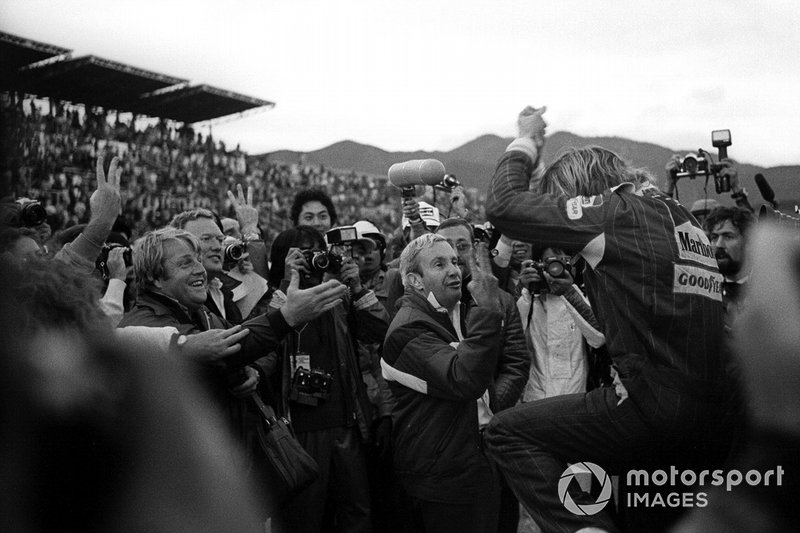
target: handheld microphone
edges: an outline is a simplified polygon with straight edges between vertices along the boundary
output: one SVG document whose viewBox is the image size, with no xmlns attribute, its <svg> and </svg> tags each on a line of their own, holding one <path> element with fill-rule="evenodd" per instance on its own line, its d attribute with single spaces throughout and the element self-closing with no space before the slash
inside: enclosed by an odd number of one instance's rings
<svg viewBox="0 0 800 533">
<path fill-rule="evenodd" d="M 421 160 L 412 160 L 400 163 L 393 164 L 389 169 L 388 176 L 389 181 L 395 186 L 399 188 L 409 188 L 418 185 L 429 185 L 433 186 L 441 183 L 445 175 L 445 167 L 441 162 L 435 159 L 425 159 Z"/>
<path fill-rule="evenodd" d="M 775 193 L 762 174 L 759 173 L 755 175 L 754 179 L 757 186 L 763 199 L 770 203 L 774 209 L 777 209 L 778 204 L 775 200 Z"/>
</svg>

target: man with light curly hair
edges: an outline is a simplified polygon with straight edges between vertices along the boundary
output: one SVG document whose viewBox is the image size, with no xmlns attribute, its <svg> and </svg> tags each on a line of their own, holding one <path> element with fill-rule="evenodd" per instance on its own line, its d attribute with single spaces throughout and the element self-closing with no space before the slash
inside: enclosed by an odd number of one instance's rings
<svg viewBox="0 0 800 533">
<path fill-rule="evenodd" d="M 500 466 L 518 498 L 545 531 L 574 531 L 593 526 L 616 532 L 617 528 L 606 512 L 577 516 L 564 507 L 557 483 L 570 463 L 594 462 L 611 474 L 623 474 L 632 469 L 679 466 L 710 468 L 718 465 L 730 445 L 732 424 L 728 407 L 732 392 L 720 346 L 722 330 L 722 280 L 709 239 L 686 208 L 657 189 L 649 172 L 631 166 L 612 151 L 596 146 L 568 150 L 541 172 L 540 159 L 546 125 L 542 117 L 544 109 L 525 108 L 518 117 L 519 135 L 502 156 L 488 190 L 486 210 L 489 220 L 508 238 L 547 243 L 584 259 L 586 288 L 617 373 L 616 386 L 529 402 L 496 415 L 485 431 L 488 453 Z M 578 505 L 597 503 L 572 482 L 567 495 Z M 649 521 L 665 528 L 678 512 L 667 513 Z"/>
</svg>

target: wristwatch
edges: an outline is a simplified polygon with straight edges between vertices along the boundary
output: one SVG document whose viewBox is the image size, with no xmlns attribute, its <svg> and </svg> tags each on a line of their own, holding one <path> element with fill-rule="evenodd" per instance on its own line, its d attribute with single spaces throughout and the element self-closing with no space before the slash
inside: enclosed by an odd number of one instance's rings
<svg viewBox="0 0 800 533">
<path fill-rule="evenodd" d="M 254 232 L 249 232 L 243 235 L 243 240 L 247 242 L 252 241 L 256 241 L 261 239 L 260 234 L 256 231 L 252 231 Z"/>
</svg>

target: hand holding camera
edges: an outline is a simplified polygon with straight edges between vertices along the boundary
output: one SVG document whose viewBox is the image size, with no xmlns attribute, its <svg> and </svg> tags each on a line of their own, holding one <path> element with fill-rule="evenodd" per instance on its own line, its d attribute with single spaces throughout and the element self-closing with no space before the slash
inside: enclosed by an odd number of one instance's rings
<svg viewBox="0 0 800 533">
<path fill-rule="evenodd" d="M 524 260 L 521 265 L 520 276 L 519 280 L 523 287 L 529 288 L 533 286 L 539 286 L 543 280 L 543 279 L 536 267 L 533 260 Z"/>
<path fill-rule="evenodd" d="M 531 294 L 538 294 L 547 291 L 549 291 L 556 295 L 564 294 L 573 284 L 573 279 L 570 271 L 571 263 L 567 260 L 557 257 L 546 257 L 541 262 L 531 261 L 527 268 L 535 269 L 538 280 L 529 283 L 527 286 Z M 533 279 L 534 277 L 529 271 L 525 279 Z M 526 261 L 523 265 L 523 271 L 528 262 Z"/>
<path fill-rule="evenodd" d="M 741 187 L 739 182 L 737 165 L 735 161 L 729 158 L 726 158 L 719 161 L 718 167 L 720 168 L 719 172 L 719 176 L 726 178 L 729 185 L 729 190 L 736 191 L 740 191 L 742 187 Z"/>
<path fill-rule="evenodd" d="M 340 281 L 349 287 L 353 295 L 360 293 L 363 290 L 360 279 L 359 267 L 352 258 L 345 258 L 340 269 L 339 277 Z"/>
<path fill-rule="evenodd" d="M 565 294 L 573 285 L 574 281 L 568 269 L 564 269 L 562 273 L 559 277 L 553 277 L 546 269 L 544 272 L 544 277 L 551 293 L 557 296 Z"/>
<path fill-rule="evenodd" d="M 121 246 L 117 246 L 108 251 L 108 260 L 107 264 L 108 270 L 108 277 L 111 279 L 118 279 L 124 281 L 126 280 L 128 272 L 132 269 L 132 253 L 130 248 Z"/>
<path fill-rule="evenodd" d="M 122 280 L 126 279 L 128 270 L 133 266 L 131 248 L 115 243 L 108 243 L 103 246 L 95 264 L 96 269 L 100 272 L 104 281 L 113 278 Z"/>
<path fill-rule="evenodd" d="M 313 252 L 307 251 L 312 255 L 310 255 L 296 247 L 290 247 L 285 259 L 284 279 L 291 279 L 290 275 L 293 270 L 303 274 L 309 274 L 311 270 L 311 259 L 313 259 Z"/>
</svg>

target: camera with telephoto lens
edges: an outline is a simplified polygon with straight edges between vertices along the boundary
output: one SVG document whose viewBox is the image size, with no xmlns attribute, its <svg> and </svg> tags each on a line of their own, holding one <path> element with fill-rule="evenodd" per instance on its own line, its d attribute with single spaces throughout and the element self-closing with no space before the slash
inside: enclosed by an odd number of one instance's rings
<svg viewBox="0 0 800 533">
<path fill-rule="evenodd" d="M 332 380 L 332 375 L 320 369 L 313 369 L 309 370 L 303 367 L 298 367 L 295 372 L 292 382 L 289 398 L 290 400 L 303 405 L 316 406 L 330 398 L 330 391 Z"/>
<path fill-rule="evenodd" d="M 103 246 L 95 264 L 97 270 L 101 273 L 103 280 L 108 280 L 110 277 L 110 273 L 108 267 L 108 259 L 110 251 L 115 248 L 123 248 L 123 258 L 125 266 L 128 267 L 132 266 L 132 252 L 131 248 L 117 243 L 105 243 Z"/>
<path fill-rule="evenodd" d="M 688 178 L 693 179 L 699 176 L 713 176 L 717 194 L 731 191 L 729 175 L 719 175 L 724 166 L 714 162 L 710 154 L 702 149 L 698 149 L 697 153 L 690 153 L 679 159 L 678 168 L 672 172 L 672 179 Z M 718 161 L 727 158 L 727 147 L 732 144 L 730 130 L 714 130 L 712 134 L 712 145 L 718 149 Z"/>
<path fill-rule="evenodd" d="M 529 284 L 529 291 L 533 294 L 538 294 L 548 289 L 548 285 L 544 273 L 547 272 L 552 278 L 566 278 L 570 275 L 569 270 L 571 263 L 568 259 L 564 259 L 557 257 L 548 257 L 540 261 L 532 261 L 531 264 L 537 271 L 541 279 L 537 282 L 533 282 Z"/>
</svg>

